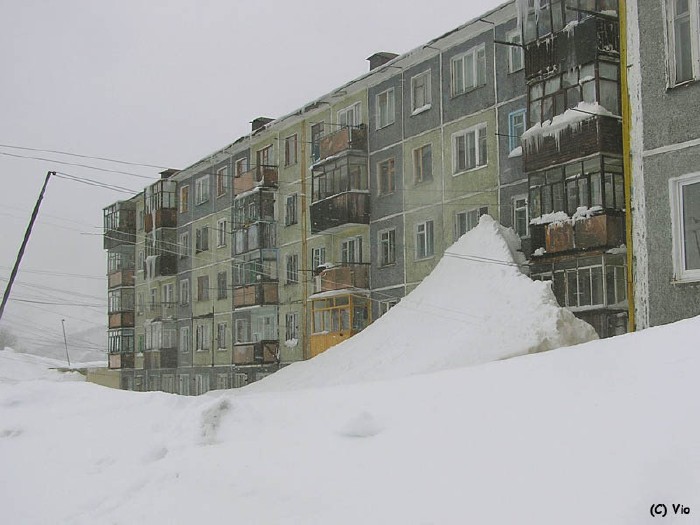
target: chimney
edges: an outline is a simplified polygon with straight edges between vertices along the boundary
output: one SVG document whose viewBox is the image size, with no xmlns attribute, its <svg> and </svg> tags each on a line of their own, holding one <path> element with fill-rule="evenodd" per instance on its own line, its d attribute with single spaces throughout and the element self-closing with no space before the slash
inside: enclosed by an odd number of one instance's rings
<svg viewBox="0 0 700 525">
<path fill-rule="evenodd" d="M 161 179 L 166 179 L 179 172 L 181 170 L 170 168 L 160 172 Z"/>
<path fill-rule="evenodd" d="M 254 132 L 263 127 L 267 124 L 273 121 L 275 119 L 264 117 L 258 117 L 253 120 L 251 124 L 252 124 L 252 132 Z"/>
<path fill-rule="evenodd" d="M 385 64 L 398 56 L 398 54 L 387 52 L 378 52 L 367 58 L 370 64 L 370 71 L 371 71 Z"/>
</svg>

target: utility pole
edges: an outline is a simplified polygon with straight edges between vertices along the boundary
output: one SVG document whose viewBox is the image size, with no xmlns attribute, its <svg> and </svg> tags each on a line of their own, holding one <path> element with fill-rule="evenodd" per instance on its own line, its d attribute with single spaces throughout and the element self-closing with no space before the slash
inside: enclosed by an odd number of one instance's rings
<svg viewBox="0 0 700 525">
<path fill-rule="evenodd" d="M 64 341 L 68 366 L 70 369 L 71 367 L 70 360 L 68 350 L 66 334 L 65 327 L 65 319 L 62 319 L 62 325 Z"/>
<path fill-rule="evenodd" d="M 40 205 L 43 199 L 45 191 L 51 175 L 55 175 L 54 171 L 48 171 L 39 196 L 32 213 L 29 223 L 25 232 L 23 241 L 20 248 L 5 291 L 0 308 L 0 321 L 2 318 L 5 307 L 10 295 L 11 289 L 19 269 L 20 264 L 30 236 L 32 231 L 33 226 L 39 211 Z"/>
</svg>

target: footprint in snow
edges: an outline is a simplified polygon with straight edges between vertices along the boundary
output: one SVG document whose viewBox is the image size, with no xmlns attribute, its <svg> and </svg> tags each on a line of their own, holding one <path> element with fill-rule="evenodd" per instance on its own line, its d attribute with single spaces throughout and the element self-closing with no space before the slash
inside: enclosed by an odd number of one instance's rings
<svg viewBox="0 0 700 525">
<path fill-rule="evenodd" d="M 373 415 L 365 411 L 352 418 L 339 430 L 339 434 L 346 437 L 361 438 L 373 437 L 378 434 L 383 430 L 382 426 Z"/>
</svg>

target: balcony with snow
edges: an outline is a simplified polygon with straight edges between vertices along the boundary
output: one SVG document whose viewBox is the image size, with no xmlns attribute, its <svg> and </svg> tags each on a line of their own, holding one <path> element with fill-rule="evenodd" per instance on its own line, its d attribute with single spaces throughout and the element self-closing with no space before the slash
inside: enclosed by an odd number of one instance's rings
<svg viewBox="0 0 700 525">
<path fill-rule="evenodd" d="M 334 159 L 312 166 L 312 202 L 310 207 L 311 225 L 312 234 L 324 231 L 337 229 L 347 224 L 369 224 L 370 199 L 368 185 L 367 162 L 366 157 L 351 155 Z"/>
<path fill-rule="evenodd" d="M 136 234 L 135 205 L 133 201 L 119 201 L 103 209 L 103 229 L 104 235 L 103 248 L 109 250 L 123 245 L 130 246 L 133 250 Z"/>
<path fill-rule="evenodd" d="M 367 290 L 352 288 L 348 288 L 340 290 L 332 290 L 313 295 L 309 298 L 312 308 L 312 333 L 310 337 L 310 357 L 314 357 L 331 347 L 350 338 L 364 329 L 371 323 L 371 308 Z"/>
<path fill-rule="evenodd" d="M 365 290 L 369 288 L 369 271 L 370 265 L 361 263 L 344 263 L 337 265 L 328 264 L 320 266 L 316 269 L 318 273 L 315 278 L 315 293 L 326 292 L 345 289 L 360 289 Z"/>
<path fill-rule="evenodd" d="M 523 24 L 525 48 L 525 75 L 528 82 L 534 78 L 568 70 L 577 65 L 594 61 L 601 57 L 618 58 L 620 50 L 619 25 L 617 14 L 618 5 L 616 0 L 584 0 L 585 7 L 579 9 L 559 0 L 554 0 L 548 3 L 529 0 L 518 0 L 518 5 Z"/>
<path fill-rule="evenodd" d="M 177 214 L 176 183 L 174 180 L 162 179 L 146 188 L 144 195 L 144 228 L 146 233 L 162 228 L 175 228 L 177 225 Z"/>
<path fill-rule="evenodd" d="M 134 368 L 134 331 L 132 327 L 128 329 L 112 329 L 108 331 L 108 368 L 113 369 Z"/>
<path fill-rule="evenodd" d="M 267 305 L 275 305 L 279 303 L 278 290 L 277 250 L 261 250 L 257 255 L 246 261 L 236 259 L 233 266 L 233 305 L 237 308 Z"/>
<path fill-rule="evenodd" d="M 234 341 L 231 365 L 257 365 L 279 363 L 279 340 L 277 319 L 278 315 L 277 308 L 269 306 L 235 313 L 234 319 Z"/>
<path fill-rule="evenodd" d="M 622 130 L 621 121 L 619 117 L 598 103 L 580 102 L 575 106 L 548 120 L 536 123 L 523 133 L 521 140 L 523 149 L 523 167 L 526 172 L 533 172 L 552 165 L 559 164 L 598 153 L 622 155 Z"/>
<path fill-rule="evenodd" d="M 172 320 L 159 320 L 157 321 L 148 321 L 144 324 L 145 336 L 144 368 L 148 369 L 169 368 L 177 368 L 177 330 L 176 321 Z"/>
<path fill-rule="evenodd" d="M 367 152 L 367 130 L 363 124 L 358 126 L 344 126 L 333 132 L 326 134 L 318 139 L 318 143 L 313 145 L 313 162 L 318 163 L 330 158 L 337 156 L 349 151 Z"/>
<path fill-rule="evenodd" d="M 278 183 L 278 170 L 277 166 L 269 165 L 258 165 L 240 175 L 236 175 L 233 180 L 234 194 L 237 197 L 242 194 L 249 192 L 257 188 L 276 188 Z"/>
</svg>

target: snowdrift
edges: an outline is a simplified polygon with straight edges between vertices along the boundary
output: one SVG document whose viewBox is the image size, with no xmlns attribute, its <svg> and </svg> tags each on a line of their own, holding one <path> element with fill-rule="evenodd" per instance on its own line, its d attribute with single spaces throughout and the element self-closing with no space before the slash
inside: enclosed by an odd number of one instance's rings
<svg viewBox="0 0 700 525">
<path fill-rule="evenodd" d="M 432 273 L 397 305 L 361 333 L 308 361 L 294 364 L 246 388 L 256 391 L 284 390 L 386 379 L 478 364 L 585 342 L 598 338 L 594 329 L 558 305 L 548 283 L 531 281 L 520 269 L 524 259 L 518 249 L 519 241 L 514 232 L 501 226 L 485 214 L 477 227 L 467 233 L 448 249 Z"/>
</svg>

